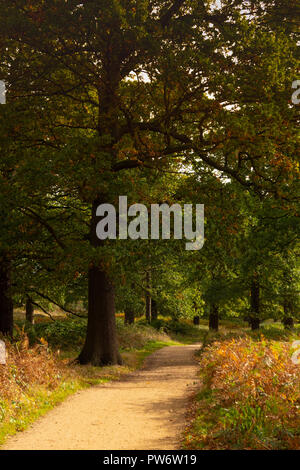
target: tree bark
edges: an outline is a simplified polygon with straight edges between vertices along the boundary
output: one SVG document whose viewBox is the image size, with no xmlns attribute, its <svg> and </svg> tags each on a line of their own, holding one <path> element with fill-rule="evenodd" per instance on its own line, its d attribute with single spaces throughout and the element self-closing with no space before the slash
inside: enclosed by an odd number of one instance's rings
<svg viewBox="0 0 300 470">
<path fill-rule="evenodd" d="M 285 317 L 283 320 L 284 328 L 287 329 L 293 329 L 294 327 L 294 321 L 293 317 Z"/>
<path fill-rule="evenodd" d="M 100 366 L 118 364 L 122 363 L 118 348 L 115 315 L 115 299 L 114 288 L 106 272 L 99 266 L 92 262 L 88 272 L 88 321 L 86 339 L 83 349 L 78 359 L 81 364 L 86 364 L 90 363 L 96 366 Z M 91 222 L 90 241 L 93 247 L 99 247 L 103 242 L 97 238 L 96 231 L 96 227 L 98 219 L 96 216 L 96 212 L 98 205 L 106 201 L 99 197 L 94 202 L 92 206 L 92 215 Z"/>
<path fill-rule="evenodd" d="M 284 317 L 282 321 L 285 329 L 293 329 L 294 327 L 294 320 L 292 315 L 293 311 L 293 309 L 291 304 L 292 303 L 287 300 L 285 300 L 284 303 Z"/>
<path fill-rule="evenodd" d="M 155 299 L 151 299 L 151 322 L 157 320 L 158 316 L 157 304 Z"/>
<path fill-rule="evenodd" d="M 251 328 L 253 331 L 259 329 L 260 325 L 260 317 L 259 319 L 260 313 L 260 288 L 258 280 L 254 278 L 251 285 L 251 311 L 249 321 Z"/>
<path fill-rule="evenodd" d="M 88 282 L 89 280 L 88 293 L 88 318 L 87 333 L 84 347 L 79 357 L 79 363 L 84 364 L 91 363 L 92 365 L 99 366 L 118 364 L 122 363 L 118 350 L 115 317 L 115 308 L 114 289 L 106 273 L 97 266 L 93 266 L 89 269 Z"/>
<path fill-rule="evenodd" d="M 250 324 L 252 331 L 258 330 L 260 327 L 260 319 L 256 317 L 251 317 L 250 320 Z"/>
<path fill-rule="evenodd" d="M 13 336 L 13 303 L 10 291 L 11 284 L 10 277 L 10 264 L 6 257 L 2 255 L 2 258 L 0 262 L 0 332 L 4 335 Z"/>
<path fill-rule="evenodd" d="M 211 310 L 209 317 L 209 329 L 211 330 L 218 331 L 219 327 L 219 314 L 218 309 L 219 311 L 218 305 L 212 303 Z"/>
<path fill-rule="evenodd" d="M 32 302 L 31 301 L 30 297 L 27 296 L 26 303 L 26 308 L 25 306 L 26 312 L 26 321 L 31 324 L 33 325 L 34 323 L 34 306 Z"/>
<path fill-rule="evenodd" d="M 149 324 L 151 321 L 151 297 L 149 292 L 151 285 L 151 279 L 150 274 L 148 271 L 146 274 L 146 285 L 147 289 L 146 296 L 146 319 Z"/>
<path fill-rule="evenodd" d="M 146 294 L 146 320 L 149 324 L 151 321 L 151 298 L 149 294 Z"/>
<path fill-rule="evenodd" d="M 135 318 L 135 317 L 134 313 L 132 309 L 128 309 L 128 310 L 126 309 L 124 313 L 125 313 L 125 319 L 124 317 L 125 324 L 134 324 Z"/>
</svg>

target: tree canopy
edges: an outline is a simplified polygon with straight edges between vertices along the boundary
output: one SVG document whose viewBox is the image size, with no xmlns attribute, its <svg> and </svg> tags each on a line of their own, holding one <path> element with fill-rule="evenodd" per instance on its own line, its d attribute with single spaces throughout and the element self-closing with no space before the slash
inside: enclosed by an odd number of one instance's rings
<svg viewBox="0 0 300 470">
<path fill-rule="evenodd" d="M 292 84 L 296 77 L 298 64 L 296 12 L 298 3 L 284 0 L 216 2 L 195 0 L 108 0 L 80 2 L 72 0 L 0 0 L 0 77 L 7 84 L 7 105 L 0 105 L 0 199 L 1 203 L 0 268 L 0 332 L 12 334 L 12 302 L 28 297 L 38 305 L 53 302 L 69 311 L 73 301 L 87 305 L 88 325 L 85 345 L 79 357 L 80 362 L 98 365 L 120 362 L 115 331 L 115 307 L 139 315 L 151 304 L 163 314 L 192 316 L 197 312 L 218 316 L 229 312 L 249 318 L 255 328 L 264 316 L 288 317 L 297 315 L 297 256 L 299 151 L 298 142 L 298 107 L 291 102 Z M 127 195 L 129 203 L 205 204 L 205 245 L 199 252 L 186 252 L 181 241 L 128 240 L 102 241 L 96 237 L 97 207 L 102 203 L 118 204 L 119 195 Z"/>
</svg>

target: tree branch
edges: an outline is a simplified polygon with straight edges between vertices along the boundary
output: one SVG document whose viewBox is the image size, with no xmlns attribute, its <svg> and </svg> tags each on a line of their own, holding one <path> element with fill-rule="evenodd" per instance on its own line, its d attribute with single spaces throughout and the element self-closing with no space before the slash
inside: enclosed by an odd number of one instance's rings
<svg viewBox="0 0 300 470">
<path fill-rule="evenodd" d="M 61 305 L 49 297 L 43 294 L 38 291 L 34 290 L 33 292 L 34 292 L 41 297 L 46 300 L 47 300 L 55 305 L 67 313 L 71 314 L 80 318 L 87 318 L 83 315 L 81 315 L 74 312 Z"/>
<path fill-rule="evenodd" d="M 143 162 L 139 160 L 135 160 L 124 160 L 117 163 L 112 167 L 112 171 L 116 172 L 121 170 L 124 169 L 136 168 L 142 166 L 143 164 Z"/>
<path fill-rule="evenodd" d="M 31 299 L 31 303 L 37 307 L 41 310 L 47 315 L 49 316 L 51 320 L 55 322 L 56 321 L 49 312 L 45 310 L 42 306 L 35 302 Z"/>
<path fill-rule="evenodd" d="M 164 27 L 168 26 L 169 23 L 173 16 L 179 11 L 181 7 L 185 2 L 185 0 L 174 0 L 174 2 L 172 6 L 161 16 L 160 21 L 161 25 Z"/>
<path fill-rule="evenodd" d="M 26 208 L 22 209 L 21 207 L 21 210 L 29 212 L 40 224 L 44 226 L 53 237 L 59 246 L 64 250 L 65 248 L 65 246 L 63 242 L 59 239 L 54 230 L 48 223 L 44 220 L 34 211 L 30 208 Z"/>
</svg>

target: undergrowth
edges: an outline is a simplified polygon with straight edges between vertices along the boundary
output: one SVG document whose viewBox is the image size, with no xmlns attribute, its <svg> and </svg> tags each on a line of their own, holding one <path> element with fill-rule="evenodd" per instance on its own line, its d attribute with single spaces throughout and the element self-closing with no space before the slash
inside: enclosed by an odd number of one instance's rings
<svg viewBox="0 0 300 470">
<path fill-rule="evenodd" d="M 222 339 L 216 339 L 203 350 L 200 359 L 202 386 L 194 406 L 194 417 L 185 437 L 184 447 L 188 449 L 300 449 L 300 366 L 293 363 L 291 359 L 291 342 L 270 340 L 261 335 L 256 334 L 252 337 L 247 335 Z"/>
</svg>

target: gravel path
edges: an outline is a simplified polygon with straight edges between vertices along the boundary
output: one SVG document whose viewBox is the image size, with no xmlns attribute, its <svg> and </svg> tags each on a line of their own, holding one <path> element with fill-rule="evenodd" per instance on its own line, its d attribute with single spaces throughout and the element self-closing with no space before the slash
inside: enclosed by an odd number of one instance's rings
<svg viewBox="0 0 300 470">
<path fill-rule="evenodd" d="M 81 391 L 72 396 L 41 418 L 27 430 L 9 439 L 2 449 L 9 450 L 153 450 L 177 450 L 180 444 L 180 438 L 184 427 L 188 399 L 197 384 L 197 364 L 193 355 L 200 345 L 195 345 L 166 347 L 148 357 L 143 368 L 116 382 L 112 382 Z"/>
</svg>

